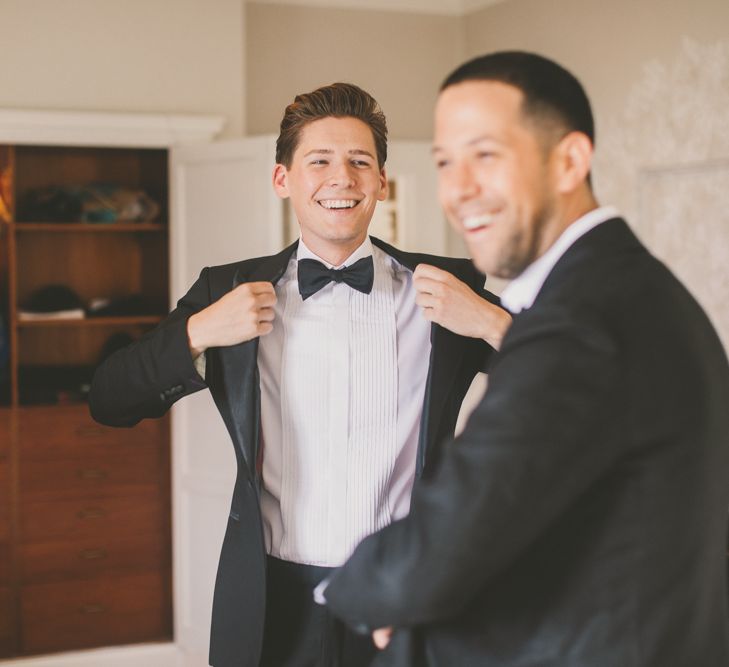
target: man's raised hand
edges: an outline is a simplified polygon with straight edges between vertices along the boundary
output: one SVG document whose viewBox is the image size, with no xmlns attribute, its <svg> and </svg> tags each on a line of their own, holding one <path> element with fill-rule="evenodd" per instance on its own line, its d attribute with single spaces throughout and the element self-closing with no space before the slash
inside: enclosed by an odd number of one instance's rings
<svg viewBox="0 0 729 667">
<path fill-rule="evenodd" d="M 427 264 L 419 264 L 414 273 L 414 285 L 417 293 L 416 302 L 421 308 L 425 318 L 461 335 L 476 338 L 482 338 L 495 348 L 499 347 L 502 339 L 511 322 L 511 316 L 504 310 L 479 296 L 470 287 L 448 272 Z"/>
<path fill-rule="evenodd" d="M 218 347 L 235 345 L 269 333 L 273 330 L 274 309 L 276 298 L 274 287 L 270 282 L 251 282 L 239 285 L 212 304 L 189 318 L 187 327 L 189 347 L 194 360 L 209 347 Z"/>
</svg>

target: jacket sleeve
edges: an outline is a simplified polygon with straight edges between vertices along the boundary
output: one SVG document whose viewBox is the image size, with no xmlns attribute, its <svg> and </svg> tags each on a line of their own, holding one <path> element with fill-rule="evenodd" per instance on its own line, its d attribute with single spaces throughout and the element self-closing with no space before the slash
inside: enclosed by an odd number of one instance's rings
<svg viewBox="0 0 729 667">
<path fill-rule="evenodd" d="M 187 336 L 187 321 L 191 315 L 210 304 L 207 267 L 185 296 L 180 299 L 176 307 L 160 325 L 137 341 L 111 355 L 96 369 L 89 394 L 89 405 L 91 416 L 100 423 L 113 426 L 133 426 L 144 418 L 151 418 L 163 416 L 175 401 L 207 386 L 196 370 L 190 353 Z"/>
<path fill-rule="evenodd" d="M 461 436 L 443 450 L 443 458 L 431 477 L 421 480 L 414 491 L 409 515 L 362 541 L 348 562 L 334 573 L 325 593 L 327 603 L 333 612 L 358 631 L 388 626 L 409 627 L 445 620 L 459 612 L 533 543 L 582 492 L 618 458 L 617 438 L 609 439 L 617 404 L 619 374 L 616 347 L 608 336 L 595 328 L 550 318 L 549 322 L 533 323 L 526 334 L 510 332 L 492 372 L 489 389 Z"/>
</svg>

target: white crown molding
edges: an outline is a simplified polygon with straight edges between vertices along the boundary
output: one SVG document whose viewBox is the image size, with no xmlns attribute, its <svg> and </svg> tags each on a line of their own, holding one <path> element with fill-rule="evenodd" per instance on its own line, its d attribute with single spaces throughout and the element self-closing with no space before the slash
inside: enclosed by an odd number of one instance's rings
<svg viewBox="0 0 729 667">
<path fill-rule="evenodd" d="M 393 11 L 445 15 L 461 16 L 508 0 L 248 0 L 249 4 L 304 6 L 335 9 L 353 9 L 373 11 Z"/>
<path fill-rule="evenodd" d="M 153 148 L 164 148 L 183 144 L 209 141 L 221 132 L 225 121 L 222 116 L 150 114 L 0 109 L 0 143 L 26 144 Z"/>
</svg>

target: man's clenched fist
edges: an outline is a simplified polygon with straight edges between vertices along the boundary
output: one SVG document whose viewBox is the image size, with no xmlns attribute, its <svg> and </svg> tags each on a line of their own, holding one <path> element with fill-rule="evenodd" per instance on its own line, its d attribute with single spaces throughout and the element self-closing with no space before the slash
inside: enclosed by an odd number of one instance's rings
<svg viewBox="0 0 729 667">
<path fill-rule="evenodd" d="M 273 330 L 274 308 L 276 297 L 274 287 L 270 282 L 252 282 L 241 284 L 212 304 L 189 318 L 187 328 L 188 340 L 194 360 L 209 347 L 231 346 L 269 333 Z"/>
</svg>

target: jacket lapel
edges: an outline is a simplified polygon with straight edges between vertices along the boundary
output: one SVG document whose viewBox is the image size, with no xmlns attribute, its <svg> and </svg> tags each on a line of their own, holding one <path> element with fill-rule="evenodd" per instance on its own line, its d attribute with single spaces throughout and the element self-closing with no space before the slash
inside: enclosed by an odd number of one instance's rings
<svg viewBox="0 0 729 667">
<path fill-rule="evenodd" d="M 428 453 L 437 439 L 438 428 L 446 401 L 456 380 L 464 350 L 460 337 L 437 324 L 432 323 L 430 336 L 431 349 L 422 415 L 421 419 L 416 468 L 416 477 L 420 476 L 426 461 Z M 372 236 L 372 243 L 413 272 L 419 263 L 426 263 L 445 269 L 441 264 L 440 257 L 402 251 Z"/>
<path fill-rule="evenodd" d="M 257 365 L 258 337 L 237 345 L 219 348 L 219 371 L 230 420 L 229 426 L 233 431 L 235 443 L 247 466 L 251 480 L 256 478 L 256 460 L 258 449 L 260 422 L 260 397 L 259 374 Z M 288 263 L 298 244 L 297 242 L 277 254 L 262 259 L 248 270 L 248 263 L 244 262 L 235 274 L 232 289 L 245 282 L 267 281 L 276 284 L 286 270 Z"/>
<path fill-rule="evenodd" d="M 236 445 L 247 466 L 251 478 L 255 480 L 260 426 L 260 398 L 259 375 L 257 364 L 258 338 L 240 344 L 218 349 L 220 363 L 218 367 Z M 416 474 L 420 476 L 429 450 L 434 446 L 446 399 L 456 379 L 464 349 L 458 336 L 436 324 L 431 324 L 431 351 L 420 430 Z M 249 269 L 246 263 L 235 273 L 232 289 L 245 282 L 267 281 L 276 284 L 285 272 L 291 257 L 296 250 L 298 241 L 275 255 L 264 258 Z M 414 271 L 418 264 L 426 262 L 441 267 L 438 257 L 402 251 L 372 236 L 373 243 L 408 269 Z"/>
</svg>

